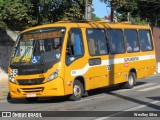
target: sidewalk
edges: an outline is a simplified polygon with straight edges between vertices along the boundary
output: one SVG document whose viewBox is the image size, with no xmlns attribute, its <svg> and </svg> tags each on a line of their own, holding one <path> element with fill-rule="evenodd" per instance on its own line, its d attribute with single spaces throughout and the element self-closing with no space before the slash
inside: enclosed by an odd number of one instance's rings
<svg viewBox="0 0 160 120">
<path fill-rule="evenodd" d="M 0 101 L 6 100 L 8 95 L 9 90 L 8 85 L 8 77 L 7 73 L 4 73 L 4 72 L 0 70 Z"/>
</svg>

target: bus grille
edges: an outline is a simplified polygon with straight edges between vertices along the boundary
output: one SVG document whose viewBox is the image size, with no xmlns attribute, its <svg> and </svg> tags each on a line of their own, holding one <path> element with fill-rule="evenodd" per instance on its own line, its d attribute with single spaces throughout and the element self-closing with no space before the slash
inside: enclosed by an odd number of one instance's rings
<svg viewBox="0 0 160 120">
<path fill-rule="evenodd" d="M 35 85 L 42 84 L 44 80 L 44 78 L 39 78 L 35 79 L 28 79 L 18 80 L 16 81 L 20 84 L 18 85 Z"/>
<path fill-rule="evenodd" d="M 44 88 L 45 87 L 39 87 L 35 88 L 21 88 L 22 91 L 27 93 L 32 92 L 32 93 L 35 92 L 43 92 Z"/>
</svg>

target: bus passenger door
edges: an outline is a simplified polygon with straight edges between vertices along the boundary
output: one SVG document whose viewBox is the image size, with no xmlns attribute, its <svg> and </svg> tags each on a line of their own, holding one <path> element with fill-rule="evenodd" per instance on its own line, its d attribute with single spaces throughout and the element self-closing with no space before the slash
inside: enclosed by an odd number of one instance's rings
<svg viewBox="0 0 160 120">
<path fill-rule="evenodd" d="M 77 28 L 74 28 L 70 29 L 68 36 L 68 39 L 66 48 L 66 52 L 65 63 L 66 63 L 65 68 L 65 79 L 64 83 L 65 89 L 65 94 L 70 94 L 72 93 L 73 83 L 76 77 L 82 76 L 83 74 L 83 70 L 82 70 L 85 65 L 86 65 L 87 61 L 88 60 L 84 58 L 84 46 L 83 42 L 81 29 Z"/>
</svg>

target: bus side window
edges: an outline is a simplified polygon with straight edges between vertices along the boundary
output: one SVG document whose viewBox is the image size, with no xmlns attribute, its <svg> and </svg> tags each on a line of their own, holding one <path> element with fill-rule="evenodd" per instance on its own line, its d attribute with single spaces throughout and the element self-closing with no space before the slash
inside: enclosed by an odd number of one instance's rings
<svg viewBox="0 0 160 120">
<path fill-rule="evenodd" d="M 124 34 L 126 42 L 127 52 L 131 53 L 132 52 L 139 52 L 140 50 L 138 37 L 137 30 L 135 29 L 125 29 L 124 32 Z"/>
<path fill-rule="evenodd" d="M 86 34 L 88 45 L 89 54 L 92 56 L 96 56 L 109 54 L 108 53 L 108 51 L 106 38 L 106 34 L 104 29 L 91 28 L 87 28 L 89 29 L 86 29 Z"/>
<path fill-rule="evenodd" d="M 68 65 L 75 60 L 83 56 L 84 52 L 84 48 L 82 40 L 82 37 L 81 30 L 77 28 L 74 28 L 70 30 L 67 44 L 66 53 L 66 64 Z"/>
<path fill-rule="evenodd" d="M 125 48 L 123 36 L 123 33 L 121 29 L 108 29 L 108 33 L 106 34 L 108 34 L 109 46 L 110 54 L 121 54 L 125 52 Z"/>
<path fill-rule="evenodd" d="M 139 30 L 140 46 L 142 51 L 149 51 L 153 50 L 153 47 L 151 35 L 149 30 Z"/>
</svg>

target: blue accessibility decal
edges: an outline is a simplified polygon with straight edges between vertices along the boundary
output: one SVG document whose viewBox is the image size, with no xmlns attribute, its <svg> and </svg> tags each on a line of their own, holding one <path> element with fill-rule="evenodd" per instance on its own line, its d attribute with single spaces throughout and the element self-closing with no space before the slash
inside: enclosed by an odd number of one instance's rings
<svg viewBox="0 0 160 120">
<path fill-rule="evenodd" d="M 34 63 L 39 63 L 40 59 L 40 56 L 33 56 L 31 62 Z"/>
</svg>

